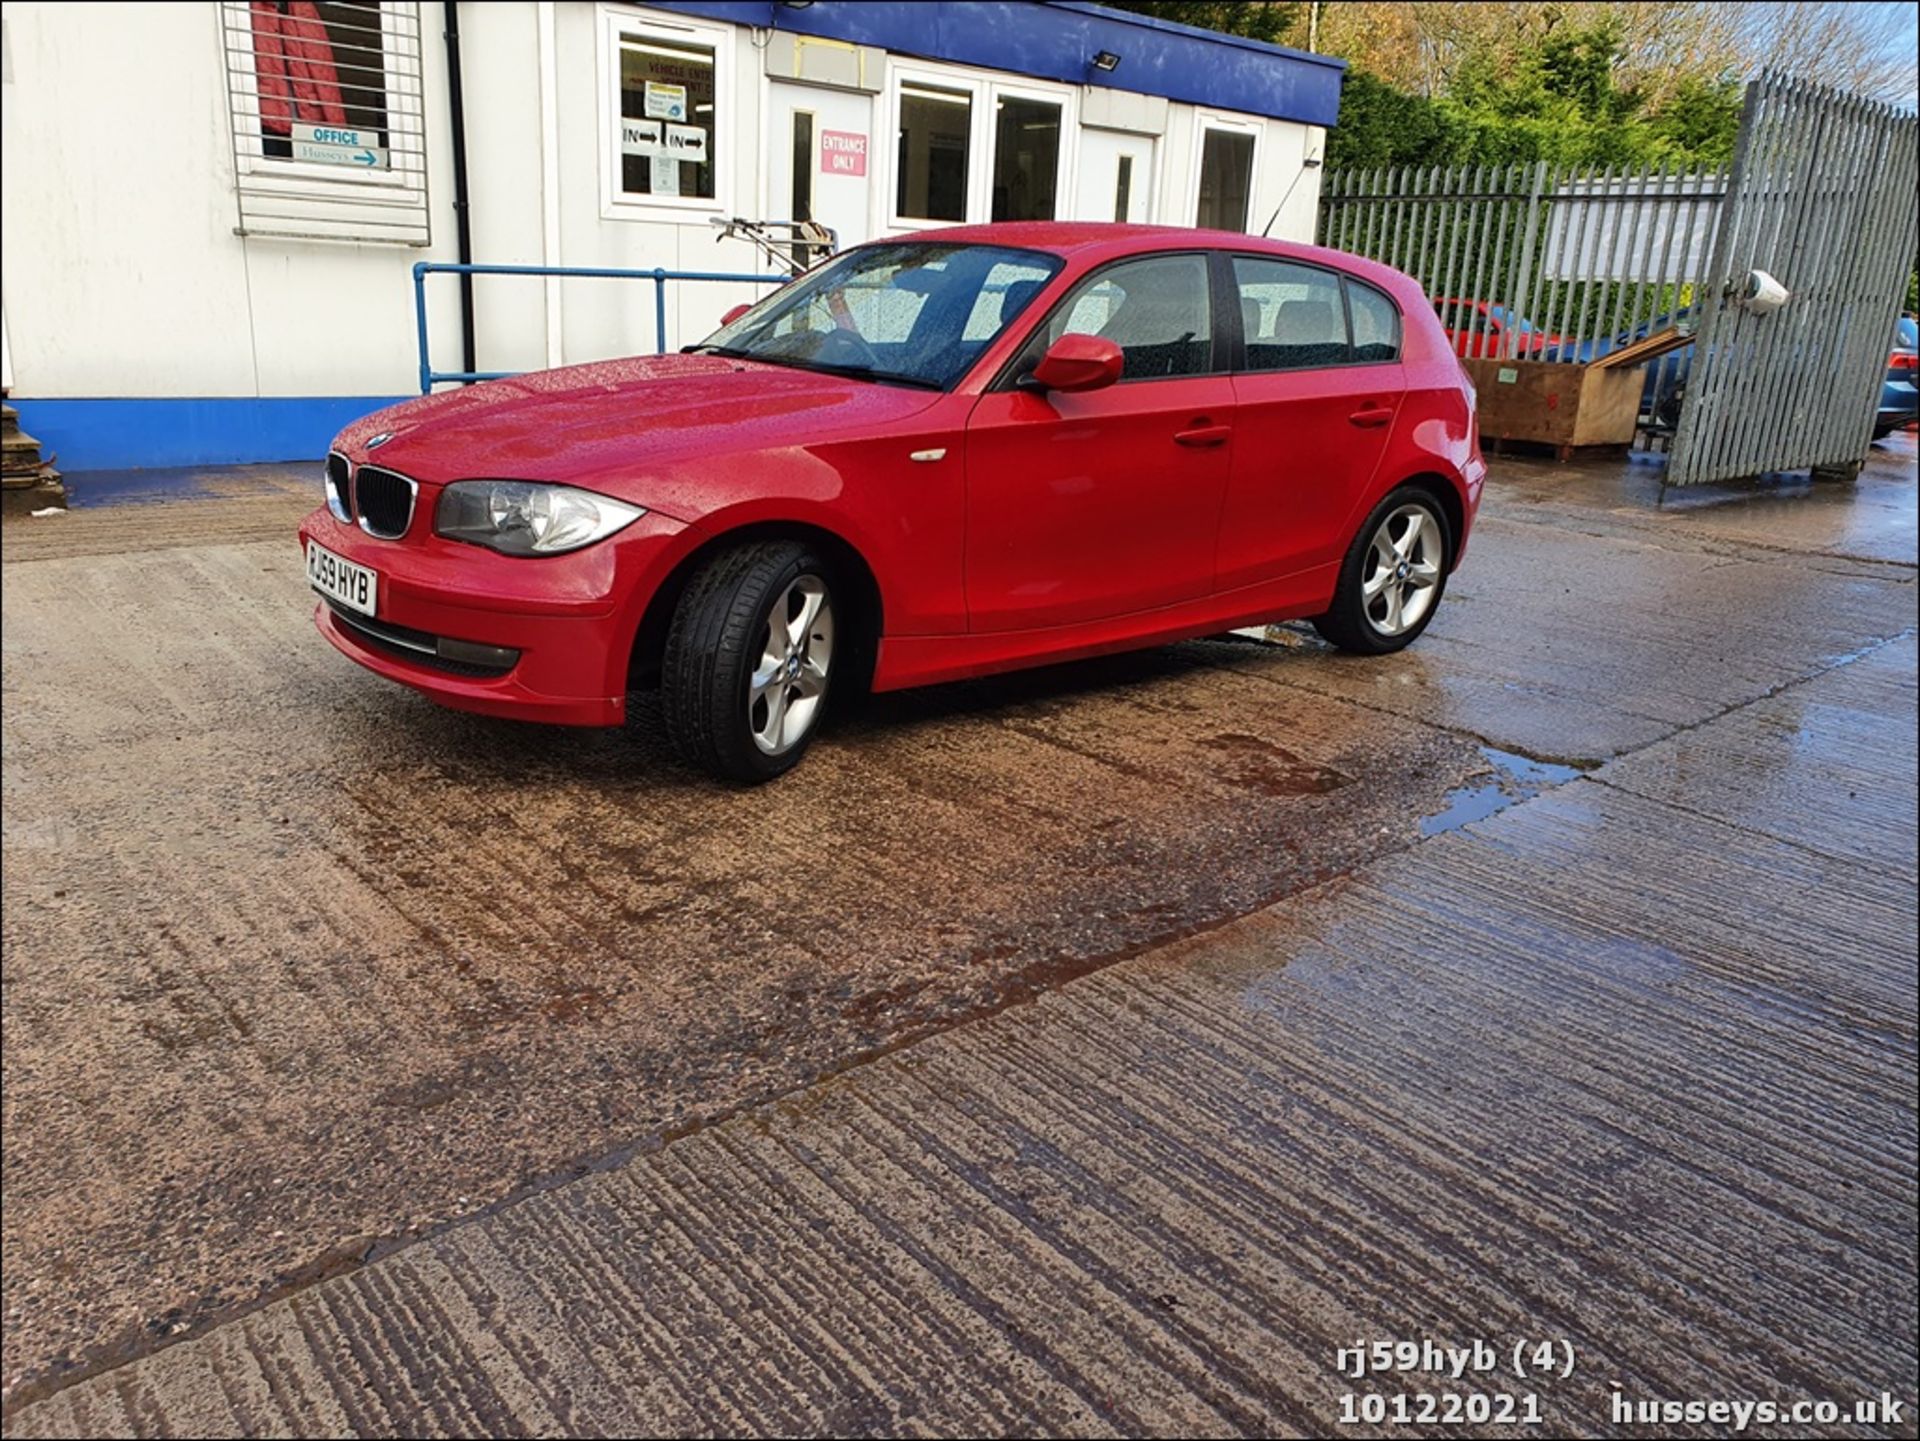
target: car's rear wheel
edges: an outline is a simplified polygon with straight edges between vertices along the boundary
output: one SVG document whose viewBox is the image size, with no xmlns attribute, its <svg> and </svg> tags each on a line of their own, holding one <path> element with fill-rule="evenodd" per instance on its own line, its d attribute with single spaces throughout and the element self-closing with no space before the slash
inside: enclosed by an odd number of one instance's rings
<svg viewBox="0 0 1920 1441">
<path fill-rule="evenodd" d="M 1411 643 L 1429 624 L 1443 594 L 1452 554 L 1452 539 L 1444 511 L 1428 492 L 1405 486 L 1386 497 L 1361 525 L 1343 563 L 1331 609 L 1311 622 L 1324 638 L 1344 651 L 1374 655 L 1394 652 Z"/>
<path fill-rule="evenodd" d="M 741 545 L 712 559 L 693 579 L 677 603 L 662 663 L 662 705 L 667 731 L 677 751 L 689 763 L 727 780 L 758 784 L 791 770 L 811 743 L 825 712 L 834 675 L 836 619 L 830 567 L 810 546 L 794 541 Z"/>
</svg>

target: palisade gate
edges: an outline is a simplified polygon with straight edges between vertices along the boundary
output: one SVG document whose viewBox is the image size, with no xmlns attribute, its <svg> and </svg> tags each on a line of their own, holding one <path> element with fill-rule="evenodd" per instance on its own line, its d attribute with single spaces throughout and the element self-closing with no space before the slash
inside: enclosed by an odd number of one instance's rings
<svg viewBox="0 0 1920 1441">
<path fill-rule="evenodd" d="M 1867 451 L 1899 308 L 1916 256 L 1920 200 L 1915 115 L 1860 97 L 1770 73 L 1748 86 L 1727 200 L 1718 217 L 1692 371 L 1672 448 L 1667 484 L 1686 485 L 1787 469 L 1856 474 Z M 1784 307 L 1768 312 L 1748 303 L 1756 271 L 1772 278 L 1789 293 Z"/>
<path fill-rule="evenodd" d="M 1749 85 L 1731 171 L 1684 169 L 1663 165 L 1584 167 L 1547 164 L 1350 170 L 1328 174 L 1322 190 L 1318 243 L 1380 260 L 1420 280 L 1461 354 L 1583 364 L 1671 327 L 1694 342 L 1649 362 L 1640 433 L 1669 452 L 1666 485 L 1682 485 L 1788 469 L 1855 470 L 1866 453 L 1898 304 L 1914 261 L 1917 197 L 1915 118 L 1887 106 L 1769 73 Z M 1750 275 L 1763 270 L 1787 289 L 1789 300 L 1769 314 L 1749 306 Z"/>
</svg>

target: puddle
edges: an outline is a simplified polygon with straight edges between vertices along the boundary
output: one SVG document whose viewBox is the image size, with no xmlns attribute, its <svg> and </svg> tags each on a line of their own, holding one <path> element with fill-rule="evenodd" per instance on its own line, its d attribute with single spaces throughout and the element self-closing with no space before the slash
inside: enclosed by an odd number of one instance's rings
<svg viewBox="0 0 1920 1441">
<path fill-rule="evenodd" d="M 1494 768 L 1493 773 L 1450 793 L 1445 809 L 1422 820 L 1421 831 L 1424 836 L 1438 835 L 1487 818 L 1508 807 L 1578 777 L 1583 772 L 1577 767 L 1540 761 L 1482 745 L 1481 752 Z"/>
</svg>

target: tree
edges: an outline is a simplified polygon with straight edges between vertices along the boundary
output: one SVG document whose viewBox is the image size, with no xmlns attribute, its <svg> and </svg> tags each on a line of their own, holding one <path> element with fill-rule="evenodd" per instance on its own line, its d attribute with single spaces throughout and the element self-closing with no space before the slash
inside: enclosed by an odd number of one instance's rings
<svg viewBox="0 0 1920 1441">
<path fill-rule="evenodd" d="M 1910 95 L 1915 80 L 1906 6 L 1843 0 L 1631 0 L 1327 0 L 1317 7 L 1319 49 L 1350 61 L 1339 124 L 1329 134 L 1326 158 L 1330 167 L 1517 163 L 1726 165 L 1732 156 L 1745 80 L 1767 67 L 1892 100 Z M 1271 0 L 1132 0 L 1117 7 L 1304 48 L 1310 27 L 1309 5 Z"/>
<path fill-rule="evenodd" d="M 1723 22 L 1732 33 L 1741 68 L 1749 75 L 1765 67 L 1905 106 L 1913 105 L 1915 70 L 1911 5 L 1857 0 L 1721 0 L 1715 8 L 1725 12 Z"/>
<path fill-rule="evenodd" d="M 1351 70 L 1341 96 L 1340 124 L 1328 133 L 1325 161 L 1330 168 L 1340 169 L 1442 164 L 1450 160 L 1459 147 L 1448 115 L 1431 100 L 1404 92 L 1365 71 Z"/>
<path fill-rule="evenodd" d="M 1684 76 L 1655 114 L 1648 117 L 1647 130 L 1665 152 L 1710 166 L 1730 165 L 1743 101 L 1743 87 L 1733 80 L 1712 81 Z"/>
<path fill-rule="evenodd" d="M 1624 84 L 1626 35 L 1618 18 L 1600 11 L 1593 24 L 1556 23 L 1527 45 L 1515 47 L 1504 37 L 1461 48 L 1449 56 L 1444 91 L 1433 99 L 1405 92 L 1360 69 L 1350 70 L 1339 124 L 1328 137 L 1328 162 L 1334 168 L 1380 165 L 1512 165 L 1539 161 L 1583 165 L 1634 165 L 1665 160 L 1681 165 L 1725 164 L 1738 126 L 1741 90 L 1734 82 L 1687 78 L 1662 91 L 1645 80 Z"/>
<path fill-rule="evenodd" d="M 1275 43 L 1292 27 L 1298 13 L 1308 8 L 1299 0 L 1110 0 L 1108 8 L 1124 10 L 1199 28 Z"/>
</svg>

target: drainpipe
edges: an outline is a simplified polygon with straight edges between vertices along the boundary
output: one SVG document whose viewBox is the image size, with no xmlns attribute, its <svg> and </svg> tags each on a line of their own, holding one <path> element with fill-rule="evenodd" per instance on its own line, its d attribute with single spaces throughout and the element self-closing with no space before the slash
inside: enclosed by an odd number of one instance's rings
<svg viewBox="0 0 1920 1441">
<path fill-rule="evenodd" d="M 540 0 L 536 7 L 536 32 L 540 80 L 542 266 L 555 267 L 560 264 L 561 231 L 558 170 L 559 164 L 557 97 L 558 83 L 555 0 Z M 563 338 L 560 276 L 549 275 L 545 280 L 546 366 L 552 368 L 562 365 Z"/>
<path fill-rule="evenodd" d="M 459 9 L 457 0 L 445 0 L 444 7 L 452 144 L 452 154 L 458 262 L 463 265 L 473 264 L 462 72 L 459 43 Z M 460 292 L 463 370 L 473 374 L 477 369 L 476 329 L 472 274 L 462 272 L 458 278 Z"/>
</svg>

